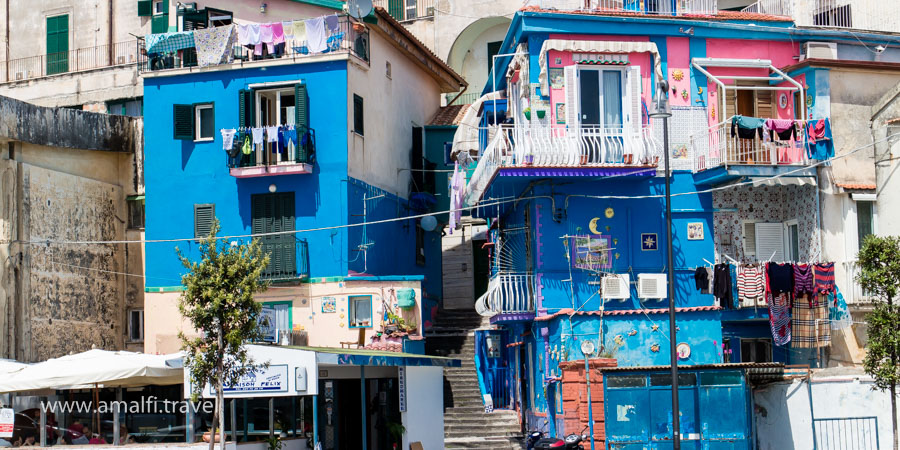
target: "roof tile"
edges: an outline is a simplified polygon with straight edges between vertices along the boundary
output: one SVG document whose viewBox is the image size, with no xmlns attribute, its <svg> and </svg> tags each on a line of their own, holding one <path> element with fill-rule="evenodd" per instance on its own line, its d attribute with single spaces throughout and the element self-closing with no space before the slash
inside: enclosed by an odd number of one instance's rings
<svg viewBox="0 0 900 450">
<path fill-rule="evenodd" d="M 463 116 L 468 109 L 470 105 L 449 105 L 440 108 L 438 111 L 428 124 L 430 126 L 454 126 L 459 124 Z"/>
<path fill-rule="evenodd" d="M 564 14 L 607 16 L 636 17 L 644 17 L 666 19 L 675 19 L 696 20 L 701 19 L 725 21 L 758 21 L 781 22 L 793 22 L 792 18 L 786 16 L 782 16 L 748 12 L 738 11 L 719 11 L 715 14 L 683 14 L 675 16 L 668 15 L 664 16 L 627 11 L 611 10 L 599 10 L 601 9 L 576 11 L 577 10 L 564 11 L 549 9 L 543 9 L 538 6 L 528 6 L 521 9 L 521 11 L 528 12 L 538 12 Z"/>
</svg>

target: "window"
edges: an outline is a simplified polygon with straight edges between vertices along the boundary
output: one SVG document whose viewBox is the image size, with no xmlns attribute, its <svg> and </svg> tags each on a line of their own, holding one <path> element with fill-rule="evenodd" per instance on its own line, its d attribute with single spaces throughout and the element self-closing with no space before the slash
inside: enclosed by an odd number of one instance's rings
<svg viewBox="0 0 900 450">
<path fill-rule="evenodd" d="M 214 111 L 213 104 L 201 104 L 194 107 L 195 115 L 195 128 L 196 134 L 194 140 L 197 141 L 213 141 L 215 138 L 215 134 Z"/>
<path fill-rule="evenodd" d="M 405 0 L 405 4 L 406 20 L 412 20 L 417 18 L 417 0 Z"/>
<path fill-rule="evenodd" d="M 786 238 L 786 254 L 785 256 L 787 261 L 799 261 L 799 226 L 797 221 L 792 221 L 785 224 L 786 232 L 785 238 Z"/>
<path fill-rule="evenodd" d="M 278 233 L 284 231 L 290 231 L 295 229 L 295 197 L 293 191 L 283 193 L 261 194 L 251 195 L 252 234 Z M 274 234 L 256 238 L 261 240 L 264 253 L 269 255 L 270 261 L 263 273 L 264 277 L 270 279 L 292 279 L 298 276 L 297 272 L 296 257 L 297 242 L 294 234 Z"/>
<path fill-rule="evenodd" d="M 275 319 L 274 327 L 276 332 L 277 342 L 283 342 L 286 340 L 290 343 L 290 335 L 293 326 L 292 321 L 292 301 L 279 301 L 275 302 L 267 302 L 263 303 L 263 307 L 273 310 Z"/>
<path fill-rule="evenodd" d="M 744 255 L 747 258 L 756 257 L 756 234 L 755 223 L 750 221 L 746 221 L 742 223 L 742 229 L 743 231 L 742 236 Z"/>
<path fill-rule="evenodd" d="M 133 229 L 144 229 L 144 196 L 134 196 L 127 199 L 128 209 L 128 228 Z"/>
<path fill-rule="evenodd" d="M 169 31 L 168 14 L 169 4 L 168 0 L 153 0 L 153 14 L 151 20 L 151 33 L 164 33 Z"/>
<path fill-rule="evenodd" d="M 754 362 L 759 363 L 768 362 L 772 362 L 772 339 L 747 339 L 741 338 L 741 351 L 740 356 L 741 362 Z"/>
<path fill-rule="evenodd" d="M 416 245 L 416 257 L 415 257 L 417 265 L 423 266 L 426 264 L 424 242 L 425 244 L 425 232 L 421 225 L 421 219 L 416 219 L 415 241 Z"/>
<path fill-rule="evenodd" d="M 624 72 L 618 69 L 598 69 L 591 67 L 587 68 L 580 68 L 577 72 L 576 90 L 577 96 L 573 100 L 578 108 L 578 119 L 582 125 L 612 128 L 619 128 L 623 127 L 625 89 Z"/>
<path fill-rule="evenodd" d="M 153 15 L 153 0 L 138 0 L 137 5 L 138 5 L 137 9 L 139 17 L 148 17 Z"/>
<path fill-rule="evenodd" d="M 754 232 L 755 236 L 755 254 L 758 261 L 767 261 L 771 260 L 778 261 L 785 261 L 785 225 L 781 223 L 754 223 L 755 228 Z"/>
<path fill-rule="evenodd" d="M 491 42 L 487 43 L 488 74 L 489 76 L 491 72 L 493 67 L 494 60 L 494 56 L 498 54 L 502 45 L 502 41 Z"/>
<path fill-rule="evenodd" d="M 68 72 L 69 36 L 69 15 L 60 15 L 46 18 L 46 73 L 49 75 Z"/>
<path fill-rule="evenodd" d="M 160 15 L 167 14 L 168 7 L 167 9 L 168 4 L 167 0 L 153 0 L 153 15 Z"/>
<path fill-rule="evenodd" d="M 646 376 L 642 375 L 606 375 L 605 379 L 608 388 L 626 388 L 645 387 L 647 383 Z"/>
<path fill-rule="evenodd" d="M 310 154 L 314 148 L 311 137 L 304 141 L 303 135 L 309 130 L 309 118 L 307 88 L 304 84 L 294 84 L 277 88 L 259 89 L 244 89 L 239 92 L 239 125 L 245 127 L 256 127 L 292 125 L 297 127 L 299 142 L 309 142 L 299 147 L 290 142 L 286 152 L 272 152 L 271 143 L 266 143 L 260 148 L 256 148 L 255 159 L 257 165 L 285 163 L 304 163 L 309 162 Z"/>
<path fill-rule="evenodd" d="M 196 239 L 202 239 L 207 237 L 211 233 L 213 223 L 215 219 L 215 204 L 194 204 L 194 235 Z"/>
<path fill-rule="evenodd" d="M 351 328 L 372 327 L 372 296 L 349 296 L 349 325 Z"/>
<path fill-rule="evenodd" d="M 865 238 L 873 233 L 874 211 L 874 202 L 868 201 L 856 201 L 857 213 L 857 232 L 859 249 L 861 249 Z"/>
<path fill-rule="evenodd" d="M 107 102 L 107 113 L 113 115 L 123 115 L 133 117 L 141 117 L 143 112 L 141 99 L 135 99 L 133 100 L 120 100 Z"/>
<path fill-rule="evenodd" d="M 802 113 L 805 106 L 802 101 L 801 93 L 799 90 L 793 93 L 794 118 L 798 120 L 801 119 Z"/>
<path fill-rule="evenodd" d="M 386 73 L 386 77 L 389 79 L 393 78 L 392 77 L 392 70 L 391 63 L 388 61 L 386 61 L 386 65 L 385 67 Z"/>
<path fill-rule="evenodd" d="M 363 98 L 358 95 L 354 94 L 353 97 L 353 131 L 361 136 L 364 135 L 364 109 Z"/>
<path fill-rule="evenodd" d="M 130 342 L 142 342 L 144 339 L 144 311 L 141 309 L 128 310 L 128 338 Z"/>
</svg>

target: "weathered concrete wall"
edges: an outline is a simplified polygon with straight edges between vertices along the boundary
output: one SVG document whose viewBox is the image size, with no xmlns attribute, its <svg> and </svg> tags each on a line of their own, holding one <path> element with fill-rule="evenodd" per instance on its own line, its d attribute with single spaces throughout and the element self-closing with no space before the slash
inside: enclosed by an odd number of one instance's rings
<svg viewBox="0 0 900 450">
<path fill-rule="evenodd" d="M 138 75 L 136 66 L 132 64 L 123 66 L 62 74 L 41 78 L 37 78 L 0 84 L 0 94 L 39 105 L 53 107 L 80 105 L 103 104 L 103 109 L 97 112 L 106 112 L 105 102 L 114 100 L 130 98 L 140 98 L 143 94 L 143 79 Z"/>
<path fill-rule="evenodd" d="M 895 235 L 899 233 L 897 228 L 900 223 L 900 135 L 900 124 L 894 123 L 900 116 L 900 82 L 886 91 L 878 101 L 874 102 L 870 111 L 872 136 L 875 143 L 875 159 L 877 204 L 876 233 L 884 235 Z"/>
<path fill-rule="evenodd" d="M 892 441 L 890 394 L 874 390 L 871 378 L 857 374 L 813 377 L 811 384 L 804 379 L 775 383 L 753 390 L 756 434 L 759 450 L 779 450 L 786 449 L 805 450 L 814 448 L 813 419 L 866 417 L 877 417 L 878 446 L 873 445 L 874 436 L 865 432 L 870 423 L 874 432 L 874 421 L 864 421 L 851 426 L 834 421 L 831 426 L 838 431 L 832 435 L 827 448 L 847 448 L 890 449 Z M 849 440 L 854 432 L 872 440 Z M 825 448 L 823 442 L 818 442 L 819 448 Z M 821 433 L 817 438 L 824 439 Z"/>
</svg>

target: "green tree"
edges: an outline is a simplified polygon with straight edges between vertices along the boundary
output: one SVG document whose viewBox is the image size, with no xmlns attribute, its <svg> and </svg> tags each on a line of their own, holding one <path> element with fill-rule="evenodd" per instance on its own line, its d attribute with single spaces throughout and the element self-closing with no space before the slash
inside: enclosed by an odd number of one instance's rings
<svg viewBox="0 0 900 450">
<path fill-rule="evenodd" d="M 187 318 L 199 335 L 188 337 L 183 332 L 179 334 L 185 354 L 185 366 L 189 371 L 193 390 L 192 397 L 195 401 L 206 385 L 215 387 L 216 400 L 210 437 L 209 450 L 213 450 L 216 439 L 214 431 L 218 427 L 221 449 L 225 448 L 224 418 L 223 409 L 224 400 L 223 385 L 236 383 L 240 378 L 257 367 L 248 355 L 245 343 L 262 338 L 259 321 L 262 305 L 254 300 L 253 296 L 267 287 L 261 276 L 269 261 L 269 256 L 263 253 L 259 241 L 255 240 L 248 244 L 231 243 L 215 239 L 219 228 L 218 221 L 214 221 L 210 235 L 200 242 L 201 259 L 198 263 L 185 256 L 176 247 L 176 252 L 181 262 L 188 271 L 182 278 L 184 290 L 179 302 L 179 309 L 183 317 Z"/>
<path fill-rule="evenodd" d="M 863 362 L 865 371 L 874 378 L 877 389 L 890 391 L 892 412 L 893 450 L 898 450 L 898 423 L 896 397 L 897 386 L 900 381 L 900 367 L 897 362 L 900 351 L 900 308 L 893 304 L 900 288 L 900 237 L 878 237 L 870 235 L 866 238 L 858 255 L 860 270 L 858 280 L 861 286 L 877 303 L 873 311 L 866 316 L 868 337 L 867 352 Z"/>
</svg>

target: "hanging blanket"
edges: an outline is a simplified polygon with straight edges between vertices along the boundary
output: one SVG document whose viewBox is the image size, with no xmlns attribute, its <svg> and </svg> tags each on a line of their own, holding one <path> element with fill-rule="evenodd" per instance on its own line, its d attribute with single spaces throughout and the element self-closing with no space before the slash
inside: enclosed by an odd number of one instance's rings
<svg viewBox="0 0 900 450">
<path fill-rule="evenodd" d="M 773 340 L 774 345 L 784 346 L 792 340 L 791 330 L 791 315 L 790 298 L 788 294 L 783 293 L 773 296 L 770 292 L 769 297 L 769 317 Z"/>
<path fill-rule="evenodd" d="M 157 53 L 161 54 L 175 52 L 187 48 L 191 48 L 195 46 L 194 36 L 194 32 L 178 32 L 150 34 L 145 36 L 145 44 L 147 53 L 152 54 Z"/>
<path fill-rule="evenodd" d="M 830 335 L 831 329 L 829 325 L 829 313 L 824 301 L 812 301 L 805 297 L 794 299 L 791 324 L 792 332 L 792 346 L 799 348 L 816 348 L 830 345 L 831 339 Z"/>
<path fill-rule="evenodd" d="M 852 321 L 847 304 L 839 290 L 836 290 L 828 293 L 829 316 L 832 330 L 838 330 L 846 328 L 852 325 Z"/>
<path fill-rule="evenodd" d="M 234 57 L 233 50 L 235 39 L 235 34 L 234 25 L 226 25 L 228 26 L 214 27 L 203 29 L 194 30 L 198 64 L 201 67 L 206 67 L 212 65 L 231 63 Z"/>
</svg>

